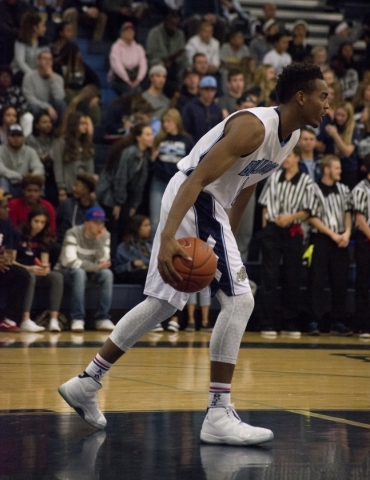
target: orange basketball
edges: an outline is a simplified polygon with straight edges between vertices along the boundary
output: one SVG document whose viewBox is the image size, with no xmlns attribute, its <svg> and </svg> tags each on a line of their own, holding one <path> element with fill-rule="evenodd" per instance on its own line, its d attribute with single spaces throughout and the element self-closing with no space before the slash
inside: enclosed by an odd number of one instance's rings
<svg viewBox="0 0 370 480">
<path fill-rule="evenodd" d="M 215 276 L 217 267 L 217 258 L 211 247 L 205 242 L 198 238 L 190 237 L 186 237 L 178 240 L 179 243 L 182 247 L 192 259 L 192 262 L 186 260 L 180 256 L 175 256 L 173 259 L 173 264 L 176 270 L 181 276 L 183 280 L 177 283 L 176 290 L 189 293 L 197 292 L 209 285 Z"/>
</svg>

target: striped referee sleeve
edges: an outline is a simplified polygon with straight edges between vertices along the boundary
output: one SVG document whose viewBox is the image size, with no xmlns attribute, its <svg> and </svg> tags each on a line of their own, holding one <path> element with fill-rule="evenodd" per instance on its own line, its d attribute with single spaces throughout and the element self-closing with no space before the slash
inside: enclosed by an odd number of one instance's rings
<svg viewBox="0 0 370 480">
<path fill-rule="evenodd" d="M 299 172 L 291 179 L 287 181 L 285 178 L 285 170 L 278 170 L 271 175 L 268 182 L 265 185 L 258 200 L 260 204 L 266 207 L 267 211 L 266 217 L 268 221 L 275 222 L 279 215 L 296 213 L 303 210 L 311 210 L 313 183 L 309 175 Z M 296 220 L 295 223 L 300 223 L 300 220 Z"/>
<path fill-rule="evenodd" d="M 355 212 L 363 214 L 365 218 L 367 223 L 370 224 L 370 183 L 366 178 L 356 185 L 352 192 L 352 196 L 353 208 Z"/>
</svg>

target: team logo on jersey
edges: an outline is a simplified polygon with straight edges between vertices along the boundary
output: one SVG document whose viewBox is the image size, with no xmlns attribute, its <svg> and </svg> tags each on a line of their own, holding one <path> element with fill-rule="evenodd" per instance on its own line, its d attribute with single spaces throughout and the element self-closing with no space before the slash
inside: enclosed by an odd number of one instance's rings
<svg viewBox="0 0 370 480">
<path fill-rule="evenodd" d="M 270 160 L 266 159 L 261 159 L 263 160 L 254 160 L 237 175 L 244 176 L 249 176 L 255 174 L 263 175 L 279 167 L 279 164 Z"/>
<path fill-rule="evenodd" d="M 248 278 L 245 266 L 243 265 L 239 271 L 236 275 L 236 281 L 238 282 L 242 282 L 246 280 Z"/>
</svg>

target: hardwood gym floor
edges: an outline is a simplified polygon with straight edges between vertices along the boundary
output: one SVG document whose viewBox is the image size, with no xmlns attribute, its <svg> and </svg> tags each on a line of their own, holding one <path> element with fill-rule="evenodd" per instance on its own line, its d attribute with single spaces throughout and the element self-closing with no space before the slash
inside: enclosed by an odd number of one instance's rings
<svg viewBox="0 0 370 480">
<path fill-rule="evenodd" d="M 35 480 L 178 479 L 237 480 L 241 479 L 324 480 L 370 479 L 370 383 L 369 379 L 370 345 L 357 337 L 343 338 L 326 336 L 314 337 L 303 336 L 299 341 L 281 337 L 274 340 L 265 340 L 257 333 L 245 333 L 232 388 L 232 399 L 241 418 L 249 423 L 270 428 L 274 431 L 275 440 L 261 447 L 247 448 L 202 445 L 199 441 L 199 433 L 207 405 L 209 371 L 208 352 L 209 333 L 149 333 L 111 369 L 99 394 L 100 407 L 106 413 L 108 424 L 106 432 L 97 432 L 80 419 L 57 393 L 57 387 L 67 379 L 81 372 L 109 335 L 87 330 L 84 334 L 52 334 L 0 333 L 0 480 L 17 479 Z"/>
</svg>

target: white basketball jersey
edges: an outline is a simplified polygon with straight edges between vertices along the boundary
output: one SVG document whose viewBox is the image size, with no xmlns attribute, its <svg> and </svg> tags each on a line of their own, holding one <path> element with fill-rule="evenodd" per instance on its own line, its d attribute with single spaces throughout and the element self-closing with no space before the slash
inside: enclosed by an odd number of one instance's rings
<svg viewBox="0 0 370 480">
<path fill-rule="evenodd" d="M 179 170 L 189 175 L 192 171 L 216 143 L 223 138 L 226 122 L 234 115 L 247 111 L 258 117 L 265 127 L 265 139 L 259 148 L 249 155 L 239 158 L 223 175 L 203 189 L 210 194 L 225 208 L 231 207 L 242 189 L 258 182 L 280 167 L 298 141 L 300 133 L 299 129 L 294 131 L 286 143 L 279 139 L 279 129 L 280 117 L 277 107 L 259 107 L 235 112 L 204 135 L 193 148 L 190 153 L 177 164 Z M 248 121 L 246 116 L 246 129 L 248 126 Z"/>
</svg>

